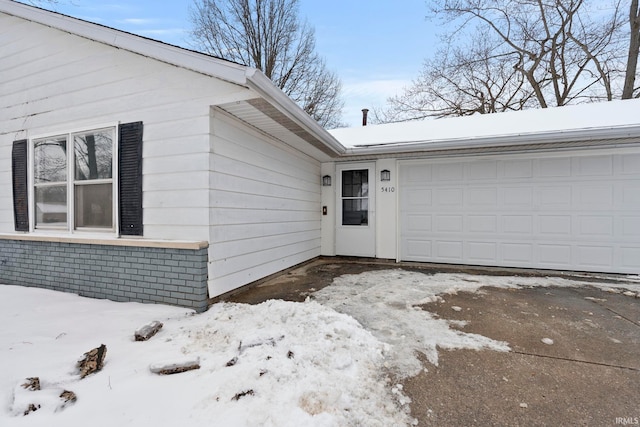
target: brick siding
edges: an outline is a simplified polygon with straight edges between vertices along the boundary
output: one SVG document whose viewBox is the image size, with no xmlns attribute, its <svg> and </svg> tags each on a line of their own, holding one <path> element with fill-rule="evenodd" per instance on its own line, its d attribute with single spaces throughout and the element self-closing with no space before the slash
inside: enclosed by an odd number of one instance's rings
<svg viewBox="0 0 640 427">
<path fill-rule="evenodd" d="M 125 302 L 161 303 L 192 308 L 199 312 L 206 310 L 208 297 L 207 282 L 207 249 L 183 249 L 130 246 L 116 246 L 96 244 L 9 240 L 0 239 L 0 283 L 43 288 L 73 293 L 83 296 Z"/>
</svg>

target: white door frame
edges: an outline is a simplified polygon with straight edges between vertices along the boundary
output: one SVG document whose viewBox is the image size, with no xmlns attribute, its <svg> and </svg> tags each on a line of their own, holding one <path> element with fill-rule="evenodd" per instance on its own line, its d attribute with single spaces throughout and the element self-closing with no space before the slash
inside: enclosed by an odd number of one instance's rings
<svg viewBox="0 0 640 427">
<path fill-rule="evenodd" d="M 336 228 L 335 233 L 336 251 L 336 255 L 353 256 L 372 257 L 376 257 L 375 195 L 376 187 L 375 182 L 376 164 L 373 162 L 365 163 L 341 163 L 336 165 Z M 355 170 L 367 170 L 367 188 L 365 192 L 366 196 L 353 198 L 347 197 L 346 199 L 366 200 L 367 218 L 366 223 L 354 224 L 343 224 L 343 172 Z"/>
</svg>

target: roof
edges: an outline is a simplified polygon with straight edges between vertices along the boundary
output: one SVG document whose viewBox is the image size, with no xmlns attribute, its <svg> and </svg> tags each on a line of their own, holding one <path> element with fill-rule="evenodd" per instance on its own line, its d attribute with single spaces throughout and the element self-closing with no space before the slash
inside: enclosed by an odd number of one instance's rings
<svg viewBox="0 0 640 427">
<path fill-rule="evenodd" d="M 331 130 L 330 133 L 344 145 L 348 147 L 347 154 L 367 154 L 481 148 L 503 146 L 552 144 L 556 143 L 583 142 L 634 138 L 640 143 L 640 99 L 574 105 L 542 109 L 536 109 L 490 114 L 376 125 Z"/>
<path fill-rule="evenodd" d="M 0 0 L 0 12 L 63 31 L 91 40 L 131 52 L 247 88 L 249 92 L 245 98 L 222 101 L 218 104 L 212 99 L 212 104 L 230 113 L 251 126 L 304 152 L 322 161 L 341 155 L 346 150 L 340 143 L 276 86 L 260 70 L 201 53 L 76 18 L 9 0 Z"/>
</svg>

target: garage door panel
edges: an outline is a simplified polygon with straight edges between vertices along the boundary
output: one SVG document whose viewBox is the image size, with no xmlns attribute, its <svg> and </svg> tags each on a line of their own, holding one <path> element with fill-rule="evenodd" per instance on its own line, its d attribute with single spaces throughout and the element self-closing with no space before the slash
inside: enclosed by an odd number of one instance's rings
<svg viewBox="0 0 640 427">
<path fill-rule="evenodd" d="M 498 191 L 496 187 L 490 188 L 468 188 L 466 196 L 467 206 L 471 208 L 475 208 L 486 209 L 486 208 L 493 209 L 497 206 L 498 200 Z"/>
<path fill-rule="evenodd" d="M 433 259 L 432 254 L 432 240 L 408 239 L 404 242 L 405 246 L 405 250 L 407 254 L 412 260 L 419 261 L 429 261 Z"/>
<path fill-rule="evenodd" d="M 533 189 L 529 187 L 508 187 L 503 189 L 503 202 L 502 202 L 505 207 L 514 207 L 530 209 L 533 204 Z"/>
<path fill-rule="evenodd" d="M 626 237 L 640 237 L 640 216 L 626 216 L 622 218 L 622 235 Z"/>
<path fill-rule="evenodd" d="M 610 154 L 578 152 L 565 154 L 508 155 L 482 158 L 439 159 L 399 162 L 400 226 L 400 260 L 539 268 L 628 273 L 640 274 L 640 157 L 640 148 L 631 153 Z M 429 181 L 422 181 L 417 177 L 429 177 Z"/>
<path fill-rule="evenodd" d="M 435 218 L 435 231 L 439 232 L 460 233 L 463 231 L 463 215 L 446 215 L 437 215 Z"/>
<path fill-rule="evenodd" d="M 640 154 L 630 154 L 623 157 L 622 158 L 621 173 L 624 175 L 630 175 L 628 174 L 638 175 L 640 172 Z"/>
<path fill-rule="evenodd" d="M 489 265 L 498 261 L 497 251 L 498 253 L 498 244 L 495 242 L 484 242 L 472 241 L 467 243 L 466 247 L 467 253 L 467 258 L 472 261 L 483 264 L 489 263 Z"/>
<path fill-rule="evenodd" d="M 533 164 L 532 160 L 508 160 L 504 162 L 504 177 L 508 179 L 521 178 L 531 178 L 533 175 Z"/>
<path fill-rule="evenodd" d="M 613 255 L 614 251 L 612 247 L 600 246 L 586 246 L 578 245 L 576 249 L 577 265 L 587 268 L 599 268 L 606 267 L 607 269 L 613 267 Z"/>
<path fill-rule="evenodd" d="M 572 186 L 542 186 L 540 189 L 540 206 L 544 209 L 550 209 L 557 208 L 561 209 L 570 207 L 572 203 Z"/>
<path fill-rule="evenodd" d="M 497 215 L 468 215 L 468 231 L 471 233 L 497 233 Z"/>
<path fill-rule="evenodd" d="M 497 161 L 480 161 L 476 162 L 467 164 L 467 179 L 472 180 L 480 180 L 491 179 L 496 180 L 498 172 L 497 169 Z"/>
<path fill-rule="evenodd" d="M 572 266 L 571 253 L 571 245 L 555 244 L 542 244 L 538 246 L 538 254 L 541 265 L 566 268 Z"/>
<path fill-rule="evenodd" d="M 575 161 L 577 164 L 577 175 L 583 177 L 598 176 L 596 177 L 612 175 L 613 170 L 613 156 L 590 156 L 586 157 L 576 158 Z"/>
<path fill-rule="evenodd" d="M 546 177 L 550 178 L 563 177 L 567 177 L 571 176 L 571 158 L 567 157 L 563 158 L 554 158 L 538 159 L 538 176 L 543 178 Z"/>
<path fill-rule="evenodd" d="M 463 203 L 464 190 L 461 188 L 439 188 L 435 190 L 435 202 L 438 207 L 462 207 Z"/>
<path fill-rule="evenodd" d="M 531 234 L 533 231 L 533 215 L 502 215 L 502 222 L 503 226 L 502 231 L 508 234 Z"/>
<path fill-rule="evenodd" d="M 622 206 L 625 208 L 640 209 L 640 183 L 636 182 L 634 185 L 630 184 L 623 185 Z"/>
<path fill-rule="evenodd" d="M 464 163 L 448 163 L 446 164 L 435 164 L 433 167 L 435 172 L 433 177 L 434 181 L 442 182 L 451 181 L 462 181 L 464 177 Z"/>
<path fill-rule="evenodd" d="M 432 190 L 428 189 L 414 188 L 416 189 L 407 189 L 406 196 L 408 205 L 409 205 L 415 208 L 427 208 L 432 206 Z"/>
<path fill-rule="evenodd" d="M 443 262 L 451 262 L 455 261 L 460 262 L 463 258 L 463 244 L 461 241 L 445 240 L 439 240 L 435 242 L 435 256 L 436 260 Z"/>
<path fill-rule="evenodd" d="M 507 265 L 511 265 L 520 266 L 524 263 L 530 263 L 533 257 L 533 246 L 531 243 L 517 242 L 512 243 L 503 243 L 500 245 L 502 252 L 502 259 L 507 262 Z"/>
<path fill-rule="evenodd" d="M 419 165 L 411 166 L 413 165 L 408 165 L 405 170 L 406 182 L 407 184 L 416 183 L 422 184 L 427 183 L 431 181 L 432 173 L 432 165 Z"/>
<path fill-rule="evenodd" d="M 539 221 L 539 234 L 546 235 L 561 236 L 566 237 L 571 235 L 571 225 L 572 219 L 570 215 L 539 215 L 538 219 Z"/>
<path fill-rule="evenodd" d="M 578 209 L 599 210 L 608 210 L 612 208 L 614 202 L 613 185 L 580 185 L 578 189 Z"/>
<path fill-rule="evenodd" d="M 620 251 L 622 255 L 620 257 L 622 261 L 621 266 L 626 269 L 633 271 L 640 271 L 640 247 L 622 247 Z"/>
<path fill-rule="evenodd" d="M 432 230 L 432 219 L 431 215 L 425 214 L 426 215 L 415 214 L 411 214 L 406 216 L 407 225 L 407 229 L 410 233 L 414 234 L 423 232 L 427 232 Z"/>
<path fill-rule="evenodd" d="M 610 238 L 614 238 L 614 231 L 613 224 L 614 220 L 612 216 L 581 216 L 579 219 L 579 234 L 583 236 L 598 236 Z"/>
</svg>

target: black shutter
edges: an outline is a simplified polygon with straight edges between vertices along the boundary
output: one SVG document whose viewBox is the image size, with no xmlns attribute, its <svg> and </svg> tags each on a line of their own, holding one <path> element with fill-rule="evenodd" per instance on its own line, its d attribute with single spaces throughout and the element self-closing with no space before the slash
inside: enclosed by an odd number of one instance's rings
<svg viewBox="0 0 640 427">
<path fill-rule="evenodd" d="M 27 140 L 13 141 L 12 158 L 12 171 L 13 193 L 14 218 L 16 231 L 29 231 L 28 193 L 27 174 Z"/>
<path fill-rule="evenodd" d="M 142 122 L 119 124 L 119 149 L 118 153 L 119 167 L 119 219 L 120 235 L 143 236 L 142 205 L 142 148 L 143 126 Z"/>
</svg>

